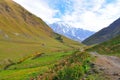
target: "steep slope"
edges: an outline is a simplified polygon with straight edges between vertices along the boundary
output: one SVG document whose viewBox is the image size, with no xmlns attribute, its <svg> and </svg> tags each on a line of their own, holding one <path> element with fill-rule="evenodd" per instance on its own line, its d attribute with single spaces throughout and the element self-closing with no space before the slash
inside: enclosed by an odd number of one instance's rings
<svg viewBox="0 0 120 80">
<path fill-rule="evenodd" d="M 49 25 L 54 31 L 60 34 L 72 39 L 78 41 L 82 41 L 92 35 L 94 32 L 86 30 L 84 30 L 80 28 L 76 28 L 61 22 L 57 22 L 59 23 L 54 23 Z"/>
<path fill-rule="evenodd" d="M 23 8 L 22 7 L 11 0 L 0 0 L 0 64 L 7 62 L 9 62 L 9 60 L 17 60 L 25 56 L 27 56 L 35 53 L 38 52 L 42 53 L 42 52 L 46 53 L 47 52 L 51 52 L 58 51 L 62 50 L 71 49 L 74 47 L 79 47 L 80 44 L 77 42 L 75 42 L 60 35 L 53 32 L 51 28 L 50 28 L 39 18 L 30 13 Z"/>
<path fill-rule="evenodd" d="M 96 51 L 101 54 L 113 55 L 120 56 L 120 35 L 108 41 L 104 42 L 89 49 L 88 50 L 92 51 Z"/>
<path fill-rule="evenodd" d="M 40 19 L 36 17 L 32 14 L 28 12 L 19 5 L 18 5 L 10 0 L 0 0 L 0 80 L 32 80 L 31 77 L 34 77 L 39 74 L 43 74 L 45 72 L 57 62 L 57 61 L 62 59 L 69 55 L 74 53 L 76 48 L 78 48 L 78 49 L 83 46 L 77 42 L 71 40 L 65 37 L 55 33 Z M 75 46 L 75 50 L 74 48 Z"/>
<path fill-rule="evenodd" d="M 19 38 L 32 38 L 32 40 L 34 36 L 34 38 L 36 37 L 40 37 L 41 35 L 45 35 L 52 36 L 53 34 L 52 30 L 40 19 L 36 17 L 30 13 L 25 10 L 26 9 L 21 8 L 21 7 L 10 0 L 4 0 L 0 2 L 0 32 L 1 38 L 8 39 L 13 39 L 14 37 Z"/>
<path fill-rule="evenodd" d="M 107 27 L 101 30 L 88 38 L 81 43 L 83 43 L 87 45 L 97 44 L 108 40 L 113 38 L 119 35 L 120 35 L 120 18 L 118 19 L 111 24 Z"/>
</svg>

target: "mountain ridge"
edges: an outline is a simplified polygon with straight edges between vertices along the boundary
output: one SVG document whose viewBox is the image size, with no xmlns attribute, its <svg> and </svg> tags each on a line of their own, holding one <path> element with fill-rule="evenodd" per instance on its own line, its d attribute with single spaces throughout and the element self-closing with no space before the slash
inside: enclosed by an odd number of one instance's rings
<svg viewBox="0 0 120 80">
<path fill-rule="evenodd" d="M 58 23 L 54 23 L 49 25 L 55 32 L 65 36 L 69 38 L 80 42 L 81 41 L 82 41 L 94 33 L 94 32 L 87 30 L 82 29 L 80 28 L 76 28 L 67 24 L 63 22 L 56 22 Z"/>
<path fill-rule="evenodd" d="M 82 43 L 87 45 L 98 44 L 113 38 L 119 35 L 120 35 L 120 18 L 118 18 L 118 19 L 109 25 L 108 27 L 104 28 L 91 36 L 84 40 Z"/>
</svg>

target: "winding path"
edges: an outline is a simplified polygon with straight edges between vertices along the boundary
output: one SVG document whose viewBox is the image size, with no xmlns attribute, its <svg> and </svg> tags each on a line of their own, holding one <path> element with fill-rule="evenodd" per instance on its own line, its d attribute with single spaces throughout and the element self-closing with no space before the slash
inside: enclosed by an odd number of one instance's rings
<svg viewBox="0 0 120 80">
<path fill-rule="evenodd" d="M 120 80 L 120 58 L 119 58 L 115 56 L 113 56 L 101 55 L 96 52 L 90 52 L 90 54 L 96 57 L 96 60 L 94 62 L 95 66 L 100 70 L 107 76 L 111 79 L 109 80 Z"/>
</svg>

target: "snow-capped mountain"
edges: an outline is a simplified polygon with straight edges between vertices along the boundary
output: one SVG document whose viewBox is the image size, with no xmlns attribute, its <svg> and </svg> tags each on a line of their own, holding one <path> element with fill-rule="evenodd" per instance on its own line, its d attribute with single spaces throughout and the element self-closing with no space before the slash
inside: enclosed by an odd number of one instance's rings
<svg viewBox="0 0 120 80">
<path fill-rule="evenodd" d="M 65 36 L 74 40 L 78 41 L 82 41 L 90 36 L 96 32 L 88 31 L 90 30 L 85 30 L 80 28 L 76 28 L 67 24 L 60 22 L 56 23 L 54 23 L 49 25 L 55 32 Z"/>
</svg>

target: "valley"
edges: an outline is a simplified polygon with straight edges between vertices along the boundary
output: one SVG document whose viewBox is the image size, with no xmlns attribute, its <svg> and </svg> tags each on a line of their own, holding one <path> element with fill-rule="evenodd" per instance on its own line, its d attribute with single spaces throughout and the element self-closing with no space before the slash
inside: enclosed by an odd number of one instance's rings
<svg viewBox="0 0 120 80">
<path fill-rule="evenodd" d="M 120 80 L 120 25 L 120 19 L 119 19 L 114 22 L 109 26 L 101 30 L 94 34 L 93 35 L 94 32 L 78 29 L 74 28 L 66 28 L 65 31 L 69 30 L 70 29 L 67 33 L 71 34 L 72 37 L 75 32 L 76 34 L 73 41 L 73 37 L 71 39 L 67 38 L 65 34 L 63 35 L 56 33 L 40 18 L 29 12 L 20 5 L 15 2 L 11 0 L 1 0 L 0 3 L 0 80 Z M 57 25 L 52 27 L 56 27 L 56 29 L 60 30 Z M 63 33 L 65 29 L 61 28 L 62 29 L 61 33 Z M 81 38 L 79 34 L 83 34 Z M 78 36 L 79 40 L 75 37 Z M 80 40 L 84 40 L 81 43 Z M 87 36 L 89 35 L 90 37 Z"/>
<path fill-rule="evenodd" d="M 34 77 L 41 73 L 43 73 L 48 70 L 48 68 L 52 66 L 59 60 L 73 53 L 77 49 L 84 46 L 82 44 L 67 38 L 63 36 L 53 32 L 52 29 L 50 29 L 46 23 L 39 18 L 32 14 L 27 11 L 19 5 L 14 2 L 10 0 L 2 0 L 4 1 L 0 1 L 0 12 L 3 12 L 1 13 L 0 14 L 0 80 L 23 80 L 28 79 L 28 80 L 32 77 Z"/>
</svg>

